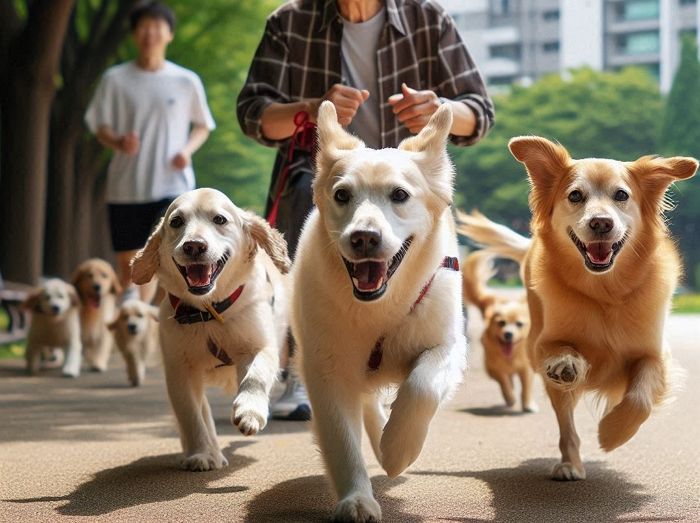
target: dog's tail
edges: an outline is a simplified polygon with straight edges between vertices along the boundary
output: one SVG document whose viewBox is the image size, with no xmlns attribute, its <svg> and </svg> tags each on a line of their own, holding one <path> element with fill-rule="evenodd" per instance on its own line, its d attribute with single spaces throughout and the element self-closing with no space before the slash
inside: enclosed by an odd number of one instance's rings
<svg viewBox="0 0 700 523">
<path fill-rule="evenodd" d="M 498 255 L 515 261 L 522 264 L 524 258 L 530 245 L 531 240 L 517 233 L 506 226 L 495 223 L 479 212 L 474 210 L 471 215 L 457 210 L 457 232 L 486 247 Z"/>
<path fill-rule="evenodd" d="M 609 452 L 625 443 L 635 435 L 641 425 L 649 416 L 653 407 L 663 402 L 666 398 L 668 391 L 668 373 L 667 364 L 664 358 L 650 356 L 641 358 L 632 365 L 629 372 L 630 381 L 622 401 L 609 411 L 599 423 L 599 444 L 604 451 Z"/>
<path fill-rule="evenodd" d="M 487 290 L 487 283 L 496 273 L 494 262 L 496 255 L 488 250 L 480 250 L 469 254 L 463 261 L 463 291 L 465 301 L 469 302 L 478 307 L 483 314 L 486 308 L 491 304 L 493 297 Z"/>
</svg>

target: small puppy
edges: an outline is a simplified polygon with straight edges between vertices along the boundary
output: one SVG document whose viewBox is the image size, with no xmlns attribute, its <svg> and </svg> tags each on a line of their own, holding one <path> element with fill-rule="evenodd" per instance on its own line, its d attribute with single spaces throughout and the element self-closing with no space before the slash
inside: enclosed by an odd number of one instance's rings
<svg viewBox="0 0 700 523">
<path fill-rule="evenodd" d="M 92 370 L 104 372 L 107 368 L 114 341 L 107 326 L 115 318 L 117 297 L 121 294 L 122 289 L 114 270 L 109 263 L 101 259 L 93 258 L 80 264 L 73 275 L 72 282 L 77 291 L 81 301 L 80 315 L 82 339 L 85 358 Z"/>
<path fill-rule="evenodd" d="M 339 125 L 333 103 L 326 101 L 321 105 L 318 118 L 319 147 L 313 193 L 316 206 L 303 228 L 294 268 L 292 318 L 294 336 L 300 347 L 302 368 L 311 404 L 320 448 L 339 501 L 333 517 L 345 521 L 379 520 L 381 516 L 361 453 L 362 419 L 379 462 L 390 477 L 395 477 L 416 460 L 425 442 L 430 422 L 440 405 L 460 384 L 467 363 L 456 235 L 451 211 L 453 170 L 445 147 L 452 121 L 450 105 L 441 105 L 421 133 L 402 142 L 397 149 L 371 150 Z M 388 422 L 378 392 L 390 386 L 399 386 Z"/>
<path fill-rule="evenodd" d="M 73 377 L 79 376 L 81 367 L 82 351 L 80 332 L 80 324 L 78 311 L 79 301 L 75 288 L 71 285 L 59 279 L 50 279 L 30 293 L 22 305 L 26 309 L 32 312 L 32 319 L 27 341 L 26 350 L 27 371 L 31 375 L 35 375 L 40 369 L 42 365 L 42 356 L 53 353 L 55 348 L 59 348 L 66 352 L 62 370 L 64 376 Z"/>
<path fill-rule="evenodd" d="M 227 390 L 238 389 L 230 418 L 244 435 L 253 435 L 266 426 L 269 407 L 269 393 L 278 372 L 279 352 L 287 336 L 287 299 L 283 274 L 288 272 L 290 264 L 284 239 L 261 218 L 237 208 L 222 192 L 211 189 L 199 189 L 181 195 L 171 205 L 144 247 L 132 261 L 132 280 L 138 284 L 146 284 L 156 273 L 160 283 L 169 294 L 160 306 L 159 333 L 169 397 L 179 425 L 184 454 L 183 467 L 190 470 L 218 469 L 228 464 L 218 445 L 214 422 L 204 391 L 206 385 L 217 385 Z"/>
<path fill-rule="evenodd" d="M 525 343 L 529 329 L 529 315 L 525 295 L 514 297 L 496 293 L 493 289 L 489 289 L 486 284 L 495 275 L 494 264 L 495 254 L 483 249 L 472 253 L 463 262 L 464 299 L 479 308 L 485 323 L 485 328 L 481 338 L 485 356 L 485 365 L 488 375 L 499 383 L 505 401 L 508 407 L 515 405 L 516 401 L 513 389 L 513 376 L 517 374 L 521 382 L 521 398 L 523 412 L 536 412 L 537 408 L 532 398 L 532 388 L 533 372 L 527 354 Z"/>
<path fill-rule="evenodd" d="M 117 347 L 124 358 L 126 364 L 128 380 L 134 386 L 140 386 L 144 380 L 147 365 L 151 363 L 158 351 L 158 322 L 159 308 L 138 300 L 127 300 L 120 306 L 118 317 L 108 326 L 113 332 Z"/>
<path fill-rule="evenodd" d="M 532 240 L 520 239 L 528 301 L 532 324 L 527 343 L 530 359 L 543 378 L 560 426 L 561 462 L 554 467 L 552 478 L 560 480 L 585 479 L 572 412 L 584 392 L 595 392 L 608 403 L 598 432 L 600 447 L 609 452 L 628 441 L 670 390 L 669 351 L 664 342 L 664 326 L 681 270 L 679 255 L 664 220 L 664 211 L 671 209 L 664 196 L 671 183 L 693 177 L 699 164 L 694 158 L 645 156 L 631 163 L 605 159 L 572 159 L 565 147 L 536 136 L 512 138 L 509 147 L 516 159 L 525 165 L 532 185 L 530 196 Z M 496 250 L 512 244 L 514 232 L 486 220 L 467 235 Z"/>
</svg>

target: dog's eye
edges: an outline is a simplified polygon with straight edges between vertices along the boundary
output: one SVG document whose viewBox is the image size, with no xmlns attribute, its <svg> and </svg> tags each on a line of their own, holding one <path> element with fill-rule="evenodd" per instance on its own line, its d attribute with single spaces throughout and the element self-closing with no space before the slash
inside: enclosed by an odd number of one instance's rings
<svg viewBox="0 0 700 523">
<path fill-rule="evenodd" d="M 139 318 L 143 318 L 143 314 L 139 312 L 140 313 L 136 313 L 136 317 Z"/>
<path fill-rule="evenodd" d="M 351 196 L 348 190 L 342 188 L 335 191 L 334 196 L 334 200 L 340 204 L 347 204 L 350 200 Z"/>
<path fill-rule="evenodd" d="M 575 190 L 571 192 L 570 192 L 568 196 L 568 200 L 573 203 L 578 203 L 582 201 L 583 199 L 583 195 L 580 190 Z"/>
<path fill-rule="evenodd" d="M 409 197 L 409 194 L 404 190 L 400 188 L 397 188 L 392 192 L 391 196 L 391 200 L 396 203 L 402 203 L 406 201 Z"/>
<path fill-rule="evenodd" d="M 213 222 L 218 225 L 223 225 L 227 223 L 227 219 L 223 216 L 218 214 L 213 218 Z"/>
<path fill-rule="evenodd" d="M 501 327 L 505 327 L 506 325 L 506 321 L 502 320 L 499 320 L 497 323 L 498 326 Z"/>
<path fill-rule="evenodd" d="M 517 323 L 516 321 L 516 325 L 518 328 L 522 328 L 524 324 L 523 323 L 518 321 Z"/>
<path fill-rule="evenodd" d="M 615 200 L 620 202 L 628 200 L 629 196 L 629 194 L 623 190 L 619 190 L 615 193 L 614 198 Z"/>
<path fill-rule="evenodd" d="M 170 227 L 175 228 L 179 228 L 183 226 L 184 224 L 184 220 L 179 216 L 176 216 L 172 217 L 169 223 Z"/>
</svg>

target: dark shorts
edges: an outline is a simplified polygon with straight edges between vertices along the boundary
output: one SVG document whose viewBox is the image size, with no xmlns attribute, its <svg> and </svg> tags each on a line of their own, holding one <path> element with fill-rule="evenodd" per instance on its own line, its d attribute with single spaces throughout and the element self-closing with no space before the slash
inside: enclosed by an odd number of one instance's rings
<svg viewBox="0 0 700 523">
<path fill-rule="evenodd" d="M 306 171 L 298 171 L 291 177 L 282 195 L 279 206 L 276 228 L 284 234 L 288 247 L 289 256 L 293 261 L 302 228 L 309 214 L 314 209 L 312 184 L 314 173 Z"/>
<path fill-rule="evenodd" d="M 109 222 L 113 248 L 115 252 L 134 250 L 140 249 L 145 246 L 147 240 L 158 221 L 163 215 L 174 198 L 166 198 L 160 201 L 143 203 L 125 204 L 108 204 Z"/>
</svg>

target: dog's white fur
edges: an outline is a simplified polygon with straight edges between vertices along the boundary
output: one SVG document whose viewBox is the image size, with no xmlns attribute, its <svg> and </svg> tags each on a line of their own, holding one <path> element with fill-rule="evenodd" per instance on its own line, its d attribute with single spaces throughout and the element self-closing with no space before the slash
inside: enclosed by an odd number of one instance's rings
<svg viewBox="0 0 700 523">
<path fill-rule="evenodd" d="M 78 312 L 79 300 L 75 288 L 71 285 L 59 279 L 49 279 L 29 294 L 21 306 L 32 312 L 32 318 L 27 340 L 25 355 L 27 363 L 27 370 L 30 375 L 34 375 L 40 370 L 42 362 L 42 354 L 49 353 L 56 348 L 62 349 L 65 353 L 62 371 L 65 376 L 76 377 L 80 375 L 82 356 L 82 346 L 80 334 L 80 324 Z"/>
<path fill-rule="evenodd" d="M 108 326 L 113 332 L 117 347 L 121 353 L 125 361 L 128 379 L 133 386 L 139 386 L 144 382 L 147 365 L 152 364 L 158 350 L 158 322 L 159 308 L 135 299 L 126 301 L 120 306 L 118 317 Z"/>
<path fill-rule="evenodd" d="M 179 424 L 184 454 L 183 467 L 190 470 L 217 469 L 228 464 L 217 443 L 214 423 L 204 389 L 206 385 L 217 385 L 228 390 L 238 389 L 233 405 L 231 419 L 243 434 L 252 435 L 265 427 L 268 414 L 269 392 L 277 376 L 280 348 L 285 341 L 287 328 L 285 283 L 282 274 L 289 270 L 285 240 L 262 219 L 235 206 L 224 194 L 212 189 L 199 189 L 181 195 L 169 207 L 164 218 L 149 239 L 147 245 L 132 259 L 132 278 L 136 284 L 146 283 L 156 274 L 165 290 L 187 304 L 204 311 L 209 304 L 222 301 L 241 285 L 245 287 L 237 301 L 221 315 L 223 323 L 213 320 L 205 323 L 179 324 L 174 318 L 174 309 L 167 298 L 160 306 L 160 339 L 169 397 Z M 183 266 L 198 263 L 213 264 L 229 256 L 210 292 L 202 295 L 193 295 L 175 262 Z M 207 251 L 196 260 L 185 254 L 185 241 L 207 242 Z M 220 366 L 221 362 L 207 348 L 210 339 L 234 361 L 234 366 Z M 227 223 L 216 223 L 221 216 Z"/>
<path fill-rule="evenodd" d="M 379 520 L 381 516 L 361 454 L 362 418 L 377 458 L 390 477 L 395 477 L 416 460 L 423 446 L 431 419 L 439 406 L 460 384 L 466 365 L 466 341 L 463 324 L 460 273 L 438 268 L 445 256 L 457 256 L 458 249 L 451 211 L 453 172 L 445 147 L 453 116 L 448 106 L 441 106 L 421 133 L 402 142 L 398 149 L 371 150 L 340 127 L 332 103 L 323 102 L 318 117 L 319 146 L 314 191 L 316 207 L 303 228 L 293 272 L 292 329 L 301 350 L 302 368 L 312 407 L 318 442 L 339 501 L 334 512 L 336 519 L 358 521 Z M 407 237 L 414 236 L 401 265 L 389 280 L 385 294 L 375 301 L 363 302 L 353 297 L 353 286 L 342 257 L 352 260 L 351 232 L 368 227 L 382 233 L 378 258 L 391 259 Z M 400 385 L 388 420 L 377 395 L 380 387 Z M 384 337 L 381 367 L 373 371 L 368 369 L 368 360 L 377 340 Z M 349 203 L 339 206 L 333 195 L 340 187 L 353 195 Z M 394 203 L 389 196 L 399 187 L 411 196 L 403 203 Z M 423 301 L 411 312 L 414 303 L 431 276 L 436 275 Z"/>
<path fill-rule="evenodd" d="M 117 308 L 117 297 L 123 292 L 113 267 L 106 261 L 95 257 L 81 263 L 76 270 L 72 278 L 72 282 L 76 289 L 81 302 L 80 314 L 81 332 L 85 358 L 91 369 L 102 372 L 106 371 L 114 344 L 114 340 L 108 328 L 108 324 L 114 320 Z"/>
</svg>

